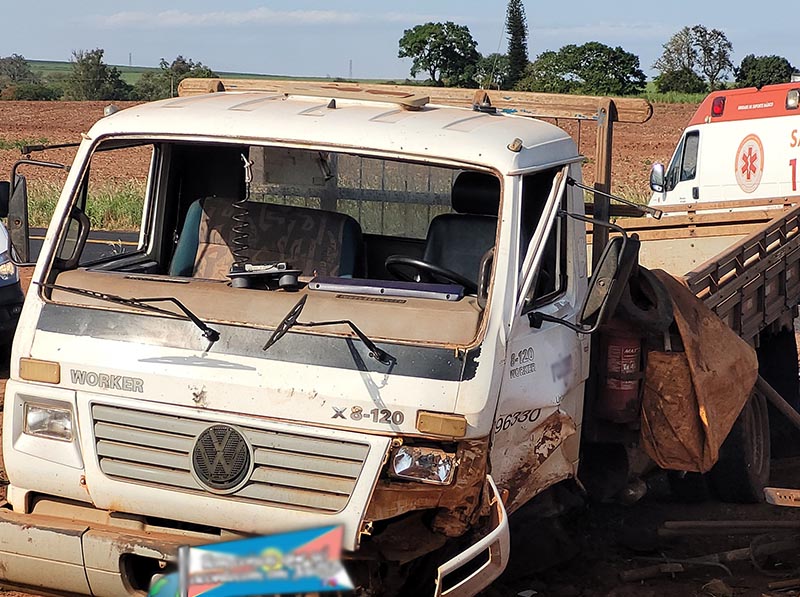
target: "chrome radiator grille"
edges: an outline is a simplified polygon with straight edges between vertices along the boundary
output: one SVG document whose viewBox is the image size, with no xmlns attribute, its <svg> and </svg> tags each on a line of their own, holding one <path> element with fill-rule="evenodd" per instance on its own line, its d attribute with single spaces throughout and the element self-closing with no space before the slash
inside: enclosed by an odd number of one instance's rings
<svg viewBox="0 0 800 597">
<path fill-rule="evenodd" d="M 252 447 L 253 472 L 245 484 L 224 498 L 334 514 L 344 509 L 353 491 L 369 450 L 369 444 L 329 438 L 236 426 Z M 192 473 L 192 450 L 197 436 L 217 422 L 153 413 L 133 409 L 94 404 L 92 408 L 92 420 L 100 469 L 110 478 L 128 482 L 174 488 L 199 494 L 214 495 L 201 485 Z"/>
</svg>

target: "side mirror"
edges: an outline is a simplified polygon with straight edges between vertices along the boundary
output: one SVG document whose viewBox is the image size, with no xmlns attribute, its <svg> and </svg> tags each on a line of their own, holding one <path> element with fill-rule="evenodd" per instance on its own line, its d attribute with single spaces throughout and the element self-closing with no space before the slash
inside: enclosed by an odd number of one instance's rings
<svg viewBox="0 0 800 597">
<path fill-rule="evenodd" d="M 15 173 L 12 177 L 13 182 L 7 207 L 8 215 L 7 226 L 11 243 L 15 253 L 20 262 L 18 265 L 30 264 L 31 260 L 30 244 L 28 220 L 28 206 L 27 181 L 24 176 Z"/>
<path fill-rule="evenodd" d="M 88 217 L 83 211 L 74 206 L 71 211 L 67 228 L 58 250 L 54 264 L 60 271 L 74 269 L 78 266 L 81 255 L 89 234 L 90 228 L 90 222 Z"/>
<path fill-rule="evenodd" d="M 10 194 L 10 182 L 6 181 L 0 181 L 0 217 L 8 217 Z"/>
<path fill-rule="evenodd" d="M 578 325 L 540 312 L 533 312 L 528 314 L 531 327 L 539 328 L 544 321 L 561 324 L 579 333 L 590 334 L 597 330 L 615 310 L 633 269 L 637 265 L 640 242 L 636 234 L 630 237 L 615 236 L 608 242 L 590 279 L 588 291 L 580 312 Z"/>
<path fill-rule="evenodd" d="M 613 314 L 619 302 L 624 287 L 627 283 L 633 269 L 638 263 L 638 257 L 640 242 L 637 235 L 633 235 L 627 239 L 620 237 L 614 237 L 607 244 L 591 278 L 586 298 L 580 313 L 579 322 L 581 326 L 588 326 L 592 332 L 607 319 L 607 315 Z"/>
<path fill-rule="evenodd" d="M 665 169 L 664 165 L 660 163 L 653 163 L 650 174 L 650 189 L 657 193 L 666 193 Z"/>
</svg>

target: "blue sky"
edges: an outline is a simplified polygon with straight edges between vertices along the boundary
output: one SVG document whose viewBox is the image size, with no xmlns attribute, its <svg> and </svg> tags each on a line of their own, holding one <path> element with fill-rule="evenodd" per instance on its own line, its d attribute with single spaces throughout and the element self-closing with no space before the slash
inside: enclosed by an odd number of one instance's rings
<svg viewBox="0 0 800 597">
<path fill-rule="evenodd" d="M 341 0 L 335 2 L 316 0 L 266 1 L 262 0 L 190 1 L 166 3 L 149 0 L 115 2 L 30 0 L 23 2 L 5 2 L 0 15 L 0 57 L 16 52 L 30 59 L 69 60 L 72 50 L 102 47 L 108 64 L 129 64 L 155 67 L 162 56 L 170 60 L 179 54 L 200 61 L 216 70 L 307 76 L 348 77 L 352 60 L 352 75 L 357 78 L 404 78 L 409 76 L 410 60 L 397 58 L 398 42 L 405 29 L 429 21 L 451 21 L 468 26 L 482 54 L 505 50 L 505 1 L 406 0 L 390 3 Z M 733 44 L 735 66 L 748 54 L 778 54 L 800 67 L 796 4 L 785 0 L 768 3 L 689 2 L 684 0 L 668 2 L 617 1 L 613 4 L 584 0 L 538 2 L 524 1 L 529 29 L 529 54 L 532 59 L 542 50 L 556 50 L 565 44 L 595 41 L 622 48 L 639 56 L 642 68 L 649 75 L 663 43 L 682 26 L 699 24 L 723 30 Z M 605 15 L 597 12 L 605 4 Z"/>
</svg>

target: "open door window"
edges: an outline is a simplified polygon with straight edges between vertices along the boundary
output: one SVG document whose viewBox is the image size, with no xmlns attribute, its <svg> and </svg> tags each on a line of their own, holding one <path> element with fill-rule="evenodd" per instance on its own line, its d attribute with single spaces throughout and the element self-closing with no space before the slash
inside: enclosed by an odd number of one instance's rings
<svg viewBox="0 0 800 597">
<path fill-rule="evenodd" d="M 569 165 L 562 168 L 525 176 L 523 180 L 520 226 L 521 257 L 520 276 L 517 301 L 517 314 L 526 312 L 537 306 L 553 300 L 566 290 L 567 280 L 566 257 L 566 222 L 563 216 L 557 215 L 560 207 L 565 205 L 568 171 Z"/>
</svg>

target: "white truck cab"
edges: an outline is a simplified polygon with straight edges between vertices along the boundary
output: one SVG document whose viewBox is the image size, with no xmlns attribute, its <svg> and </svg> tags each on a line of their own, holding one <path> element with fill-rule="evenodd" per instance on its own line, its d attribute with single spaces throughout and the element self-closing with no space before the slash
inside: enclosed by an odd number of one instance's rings
<svg viewBox="0 0 800 597">
<path fill-rule="evenodd" d="M 152 577 L 173 565 L 177 546 L 340 523 L 355 584 L 387 594 L 403 594 L 419 582 L 437 594 L 474 595 L 502 572 L 508 557 L 508 515 L 544 489 L 576 474 L 589 353 L 588 338 L 569 328 L 598 322 L 604 298 L 581 316 L 588 289 L 584 222 L 567 216 L 583 214 L 583 194 L 566 180 L 581 181 L 581 157 L 568 133 L 541 120 L 432 105 L 404 96 L 338 97 L 325 89 L 298 93 L 213 93 L 140 105 L 105 117 L 84 136 L 44 241 L 16 335 L 5 401 L 3 449 L 8 478 L 8 506 L 0 511 L 1 584 L 58 592 L 114 596 L 146 590 Z M 138 241 L 98 260 L 84 255 L 97 172 L 120 156 L 137 165 Z"/>
<path fill-rule="evenodd" d="M 769 86 L 718 91 L 711 94 L 702 102 L 683 133 L 662 180 L 658 181 L 649 205 L 660 208 L 691 204 L 701 206 L 717 202 L 735 201 L 741 205 L 763 205 L 766 201 L 798 195 L 797 159 L 800 154 L 800 83 L 789 83 Z"/>
</svg>

